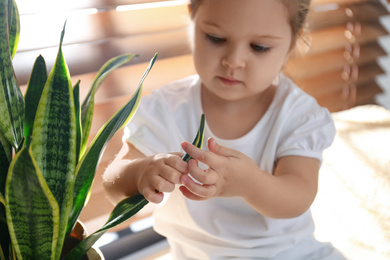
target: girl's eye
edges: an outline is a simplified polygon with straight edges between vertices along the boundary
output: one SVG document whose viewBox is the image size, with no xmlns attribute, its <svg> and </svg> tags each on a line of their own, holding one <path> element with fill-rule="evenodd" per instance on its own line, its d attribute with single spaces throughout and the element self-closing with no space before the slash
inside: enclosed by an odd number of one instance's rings
<svg viewBox="0 0 390 260">
<path fill-rule="evenodd" d="M 252 44 L 250 45 L 252 49 L 256 52 L 262 52 L 260 53 L 267 52 L 270 50 L 270 47 L 266 47 L 261 45 L 254 44 Z"/>
<path fill-rule="evenodd" d="M 215 36 L 209 34 L 205 34 L 206 39 L 215 44 L 220 44 L 225 42 L 226 40 L 223 38 Z"/>
</svg>

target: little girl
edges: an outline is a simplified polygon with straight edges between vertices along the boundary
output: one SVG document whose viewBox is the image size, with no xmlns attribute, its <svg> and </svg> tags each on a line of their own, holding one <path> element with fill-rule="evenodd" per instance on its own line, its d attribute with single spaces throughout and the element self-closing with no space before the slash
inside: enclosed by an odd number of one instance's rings
<svg viewBox="0 0 390 260">
<path fill-rule="evenodd" d="M 305 0 L 194 0 L 190 2 L 190 11 L 193 22 L 193 56 L 197 75 L 177 81 L 156 90 L 150 95 L 143 98 L 135 116 L 125 131 L 124 144 L 119 154 L 104 174 L 104 185 L 110 199 L 115 203 L 126 196 L 142 193 L 150 202 L 160 203 L 169 192 L 169 198 L 155 213 L 155 230 L 166 237 L 170 244 L 173 259 L 272 259 L 277 260 L 346 259 L 329 244 L 317 242 L 313 236 L 314 225 L 309 209 L 316 195 L 319 169 L 323 150 L 332 143 L 335 133 L 334 126 L 329 112 L 301 90 L 289 79 L 280 72 L 301 33 L 310 2 Z M 205 150 L 201 150 L 184 141 L 190 141 L 195 137 L 202 112 L 206 115 Z M 187 164 L 181 158 L 183 150 L 194 158 Z"/>
</svg>

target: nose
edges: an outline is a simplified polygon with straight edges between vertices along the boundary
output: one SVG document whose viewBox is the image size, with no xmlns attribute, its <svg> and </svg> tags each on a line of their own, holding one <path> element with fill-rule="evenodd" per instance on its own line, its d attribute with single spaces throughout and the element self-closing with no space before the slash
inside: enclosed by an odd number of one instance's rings
<svg viewBox="0 0 390 260">
<path fill-rule="evenodd" d="M 231 69 L 235 69 L 244 68 L 246 64 L 245 57 L 245 55 L 243 51 L 239 46 L 232 46 L 230 49 L 229 47 L 221 60 L 221 64 L 225 67 Z"/>
</svg>

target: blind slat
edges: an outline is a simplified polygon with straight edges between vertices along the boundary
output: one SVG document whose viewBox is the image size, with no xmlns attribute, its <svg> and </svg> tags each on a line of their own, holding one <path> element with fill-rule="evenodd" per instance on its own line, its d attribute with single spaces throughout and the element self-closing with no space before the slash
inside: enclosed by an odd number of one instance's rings
<svg viewBox="0 0 390 260">
<path fill-rule="evenodd" d="M 295 80 L 296 84 L 300 86 L 304 91 L 313 96 L 317 98 L 337 91 L 341 89 L 345 86 L 346 82 L 342 77 L 342 71 L 329 73 L 320 75 L 320 76 L 302 80 Z M 359 76 L 356 84 L 363 84 L 370 81 L 374 80 L 376 76 L 380 75 L 384 73 L 383 69 L 375 62 L 358 67 L 359 69 Z"/>
<path fill-rule="evenodd" d="M 346 26 L 338 26 L 336 27 L 328 28 L 312 32 L 311 34 L 312 38 L 311 48 L 309 50 L 305 55 L 313 55 L 342 48 L 349 44 L 350 44 L 350 40 L 345 36 Z M 388 34 L 385 28 L 378 22 L 374 22 L 368 23 L 361 24 L 361 31 L 360 36 L 356 38 L 360 45 L 366 44 L 370 42 L 374 42 L 380 37 Z"/>
<path fill-rule="evenodd" d="M 285 73 L 290 77 L 294 79 L 300 80 L 313 77 L 324 74 L 334 71 L 341 71 L 343 67 L 349 64 L 346 58 L 348 53 L 344 48 L 337 50 L 326 52 L 316 55 L 309 56 L 300 58 L 292 59 L 286 64 L 285 69 Z M 374 42 L 360 47 L 360 53 L 359 57 L 356 61 L 358 65 L 362 65 L 371 62 L 375 62 L 377 58 L 385 55 L 386 53 L 378 43 Z"/>
<path fill-rule="evenodd" d="M 39 49 L 56 46 L 58 45 L 61 32 L 66 20 L 66 30 L 63 45 L 101 41 L 108 40 L 112 38 L 126 37 L 187 28 L 189 22 L 187 6 L 183 5 L 160 8 L 156 8 L 118 12 L 114 10 L 92 14 L 85 13 L 67 16 L 66 14 L 60 15 L 55 13 L 49 14 L 29 15 L 21 17 L 21 33 L 18 48 L 18 52 Z"/>
<path fill-rule="evenodd" d="M 327 5 L 337 4 L 340 5 L 346 5 L 359 3 L 368 2 L 379 2 L 379 0 L 312 0 L 311 3 L 312 6 Z"/>
<path fill-rule="evenodd" d="M 81 0 L 69 0 L 65 1 L 61 0 L 33 0 L 35 1 L 27 0 L 17 0 L 18 7 L 21 15 L 30 14 L 38 14 L 50 12 L 67 11 L 86 9 L 94 8 L 100 10 L 109 10 L 121 5 L 131 5 L 149 3 L 171 1 L 172 0 Z"/>
<path fill-rule="evenodd" d="M 364 84 L 361 84 L 357 86 L 357 92 L 356 101 L 355 105 L 358 106 L 359 105 L 372 104 L 376 103 L 375 100 L 375 96 L 384 92 L 383 91 L 382 89 L 375 81 L 371 81 Z"/>
<path fill-rule="evenodd" d="M 385 71 L 375 62 L 376 63 L 367 64 L 359 68 L 359 76 L 357 82 L 357 84 L 365 84 L 371 81 L 374 81 L 377 76 L 382 75 Z"/>
<path fill-rule="evenodd" d="M 341 89 L 327 96 L 319 97 L 317 100 L 320 105 L 328 108 L 332 112 L 336 112 L 342 110 L 348 109 L 352 106 L 368 104 L 375 104 L 375 98 L 374 100 L 375 95 L 382 93 L 381 88 L 373 81 L 364 84 L 358 84 L 356 87 L 356 96 L 353 101 L 349 100 L 349 99 Z"/>
<path fill-rule="evenodd" d="M 339 8 L 326 11 L 316 11 L 315 8 L 310 11 L 308 17 L 308 21 L 310 25 L 310 30 L 313 31 L 329 27 L 339 26 L 340 25 L 345 24 L 351 21 L 368 22 L 373 21 L 377 21 L 378 17 L 389 14 L 389 13 L 383 6 L 380 2 L 364 2 L 356 4 L 345 6 L 340 6 Z"/>
<path fill-rule="evenodd" d="M 148 61 L 157 51 L 159 55 L 159 59 L 186 54 L 190 52 L 187 40 L 187 29 L 179 30 L 152 34 L 142 35 L 134 37 L 118 38 L 98 43 L 84 44 L 63 46 L 63 52 L 69 68 L 71 75 L 78 75 L 96 71 L 107 61 L 115 56 L 127 53 L 134 53 L 140 55 L 131 61 L 133 64 Z M 53 66 L 58 47 L 41 50 L 32 51 L 16 53 L 13 61 L 15 68 L 15 73 L 18 79 L 19 84 L 23 85 L 27 83 L 33 64 L 37 56 L 41 54 L 45 59 L 49 70 Z"/>
</svg>

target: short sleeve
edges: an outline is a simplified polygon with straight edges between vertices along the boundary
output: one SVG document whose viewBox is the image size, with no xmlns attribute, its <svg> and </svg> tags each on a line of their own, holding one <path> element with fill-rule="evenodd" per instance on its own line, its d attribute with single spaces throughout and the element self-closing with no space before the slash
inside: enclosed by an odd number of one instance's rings
<svg viewBox="0 0 390 260">
<path fill-rule="evenodd" d="M 172 114 L 169 109 L 156 95 L 157 94 L 151 95 L 143 97 L 139 107 L 134 116 L 127 126 L 125 127 L 123 139 L 129 142 L 142 153 L 147 156 L 160 153 L 179 152 L 181 151 L 180 142 L 183 139 Z"/>
<path fill-rule="evenodd" d="M 277 151 L 276 158 L 280 158 L 286 156 L 301 156 L 315 158 L 322 162 L 322 152 L 331 145 L 335 136 L 335 128 L 333 120 L 328 110 L 319 106 L 311 109 L 310 113 L 291 113 L 285 124 L 283 133 L 280 140 Z"/>
</svg>

